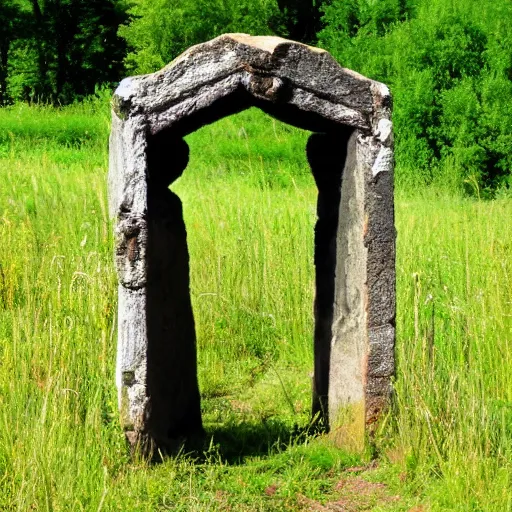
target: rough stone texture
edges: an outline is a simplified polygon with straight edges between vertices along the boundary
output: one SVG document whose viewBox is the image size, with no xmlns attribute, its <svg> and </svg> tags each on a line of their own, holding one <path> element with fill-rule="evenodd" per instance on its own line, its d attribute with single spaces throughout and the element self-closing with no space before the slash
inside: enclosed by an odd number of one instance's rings
<svg viewBox="0 0 512 512">
<path fill-rule="evenodd" d="M 367 331 L 365 306 L 367 266 L 368 257 L 363 235 L 365 228 L 365 181 L 359 153 L 360 149 L 359 135 L 355 131 L 349 141 L 347 158 L 343 171 L 343 177 L 336 244 L 336 270 L 333 327 L 331 346 L 331 365 L 329 377 L 329 410 L 330 426 L 335 428 L 341 426 L 345 431 L 347 421 L 353 422 L 353 427 L 349 429 L 352 446 L 357 438 L 364 439 L 364 420 L 353 416 L 363 412 L 365 395 L 364 382 L 367 369 Z"/>
<path fill-rule="evenodd" d="M 394 365 L 395 274 L 395 238 L 393 204 L 393 147 L 390 94 L 386 86 L 343 68 L 325 51 L 275 37 L 254 37 L 243 34 L 228 34 L 193 47 L 157 73 L 124 79 L 114 94 L 109 176 L 110 210 L 115 219 L 116 265 L 119 278 L 119 308 L 117 382 L 122 423 L 129 441 L 147 451 L 154 449 L 172 450 L 180 439 L 202 432 L 196 365 L 194 321 L 190 302 L 188 252 L 180 199 L 167 188 L 186 168 L 189 151 L 182 137 L 202 126 L 254 105 L 290 124 L 315 132 L 308 141 L 307 156 L 318 187 L 318 220 L 315 232 L 316 293 L 315 306 L 313 415 L 341 444 L 361 445 L 389 403 Z"/>
</svg>

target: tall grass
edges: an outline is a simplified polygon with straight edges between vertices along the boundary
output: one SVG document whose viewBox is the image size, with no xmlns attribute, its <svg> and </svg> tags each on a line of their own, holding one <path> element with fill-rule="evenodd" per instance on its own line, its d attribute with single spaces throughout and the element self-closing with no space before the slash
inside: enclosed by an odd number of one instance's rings
<svg viewBox="0 0 512 512">
<path fill-rule="evenodd" d="M 251 111 L 224 120 L 188 136 L 192 159 L 183 177 L 171 186 L 183 201 L 191 260 L 191 290 L 198 336 L 199 374 L 205 424 L 211 438 L 204 453 L 170 459 L 155 467 L 129 458 L 118 423 L 114 374 L 116 326 L 116 289 L 112 258 L 112 237 L 106 202 L 108 107 L 101 102 L 57 110 L 16 105 L 0 112 L 0 510 L 304 510 L 339 499 L 346 467 L 363 463 L 357 456 L 341 453 L 324 440 L 299 436 L 309 417 L 312 366 L 313 240 L 316 192 L 304 158 L 306 134 Z M 427 510 L 495 511 L 512 510 L 511 460 L 512 418 L 511 334 L 512 330 L 512 201 L 483 202 L 425 189 L 414 195 L 397 194 L 398 288 L 396 410 L 383 425 L 379 438 L 379 469 L 362 471 L 365 479 L 384 482 L 398 499 L 367 501 L 366 510 L 408 510 L 415 504 Z"/>
<path fill-rule="evenodd" d="M 512 267 L 511 251 L 512 231 L 512 202 L 505 200 L 490 202 L 471 201 L 445 196 L 430 202 L 404 200 L 399 203 L 398 300 L 399 366 L 397 382 L 398 408 L 398 437 L 405 452 L 410 476 L 414 476 L 427 487 L 447 487 L 451 493 L 441 499 L 439 509 L 457 504 L 461 510 L 496 510 L 512 506 L 511 486 L 512 424 Z"/>
</svg>

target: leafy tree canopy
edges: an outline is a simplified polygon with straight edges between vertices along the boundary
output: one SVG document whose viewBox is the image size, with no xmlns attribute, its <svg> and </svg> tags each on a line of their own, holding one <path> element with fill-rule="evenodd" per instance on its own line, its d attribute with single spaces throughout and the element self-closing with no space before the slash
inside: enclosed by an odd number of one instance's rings
<svg viewBox="0 0 512 512">
<path fill-rule="evenodd" d="M 10 2 L 14 14 L 12 18 L 14 26 L 24 26 L 10 42 L 5 58 L 8 75 L 7 91 L 11 97 L 34 101 L 48 101 L 64 103 L 93 92 L 97 84 L 117 81 L 124 68 L 123 60 L 126 50 L 126 42 L 117 35 L 118 26 L 129 21 L 127 11 L 128 5 L 119 0 L 19 0 Z"/>
<path fill-rule="evenodd" d="M 132 49 L 125 60 L 129 71 L 140 73 L 152 72 L 168 63 L 190 46 L 213 38 L 224 33 L 233 32 L 241 32 L 266 35 L 274 33 L 270 27 L 271 21 L 278 12 L 273 0 L 240 0 L 236 2 L 229 0 L 136 0 L 129 11 L 134 20 L 130 25 L 121 27 L 120 33 Z"/>
<path fill-rule="evenodd" d="M 319 34 L 319 43 L 330 50 L 343 65 L 389 85 L 394 97 L 394 117 L 398 179 L 409 183 L 413 187 L 422 182 L 430 183 L 439 180 L 480 193 L 512 184 L 512 34 L 509 28 L 512 21 L 512 4 L 505 0 L 481 3 L 474 0 L 407 0 L 383 0 L 378 2 L 370 0 L 335 0 L 324 9 L 324 28 Z"/>
</svg>

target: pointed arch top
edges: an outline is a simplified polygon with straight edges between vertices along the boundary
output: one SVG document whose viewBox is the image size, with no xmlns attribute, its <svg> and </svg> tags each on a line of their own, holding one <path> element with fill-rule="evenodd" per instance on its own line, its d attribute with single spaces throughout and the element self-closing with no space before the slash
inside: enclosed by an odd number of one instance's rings
<svg viewBox="0 0 512 512">
<path fill-rule="evenodd" d="M 203 125 L 254 105 L 287 123 L 315 131 L 327 131 L 339 125 L 349 126 L 368 133 L 375 130 L 380 118 L 387 117 L 391 102 L 388 87 L 340 66 L 327 51 L 277 37 L 240 34 L 226 34 L 190 48 L 161 70 L 152 74 L 127 78 L 121 82 L 114 96 L 114 112 L 122 119 L 143 117 L 152 135 L 170 127 L 186 135 Z"/>
</svg>

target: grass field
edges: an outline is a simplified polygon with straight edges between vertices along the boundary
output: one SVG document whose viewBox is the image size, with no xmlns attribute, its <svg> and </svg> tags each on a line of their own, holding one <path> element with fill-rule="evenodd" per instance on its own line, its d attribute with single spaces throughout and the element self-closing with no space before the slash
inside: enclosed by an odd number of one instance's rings
<svg viewBox="0 0 512 512">
<path fill-rule="evenodd" d="M 337 450 L 325 439 L 301 435 L 309 419 L 312 361 L 313 243 L 316 191 L 303 154 L 307 135 L 250 110 L 189 135 L 192 162 L 173 188 L 183 201 L 191 258 L 191 287 L 198 339 L 199 373 L 204 420 L 208 435 L 204 453 L 184 454 L 156 465 L 130 459 L 118 422 L 114 381 L 116 322 L 116 280 L 112 262 L 112 238 L 106 198 L 108 107 L 102 100 L 57 110 L 19 105 L 0 110 L 0 511 L 193 511 L 364 510 L 387 511 L 512 511 L 512 200 L 478 201 L 441 189 L 397 190 L 398 262 L 397 374 L 395 410 L 383 424 L 377 440 L 377 461 Z"/>
</svg>

